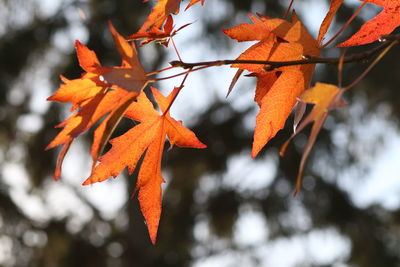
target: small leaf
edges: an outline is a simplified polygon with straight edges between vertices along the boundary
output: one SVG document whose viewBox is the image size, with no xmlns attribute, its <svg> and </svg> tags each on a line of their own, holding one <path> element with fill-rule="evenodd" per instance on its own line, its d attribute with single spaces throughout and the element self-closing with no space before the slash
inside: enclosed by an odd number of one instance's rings
<svg viewBox="0 0 400 267">
<path fill-rule="evenodd" d="M 294 193 L 295 194 L 299 191 L 301 186 L 302 176 L 306 161 L 315 142 L 316 138 L 326 119 L 329 111 L 335 108 L 343 106 L 344 101 L 342 99 L 342 95 L 343 91 L 336 86 L 323 83 L 318 83 L 312 88 L 307 90 L 300 96 L 299 101 L 306 103 L 314 104 L 312 111 L 308 115 L 300 124 L 297 130 L 284 144 L 281 149 L 280 154 L 284 155 L 287 147 L 291 140 L 309 124 L 313 123 L 310 135 L 302 156 L 298 173 L 296 185 Z"/>
</svg>

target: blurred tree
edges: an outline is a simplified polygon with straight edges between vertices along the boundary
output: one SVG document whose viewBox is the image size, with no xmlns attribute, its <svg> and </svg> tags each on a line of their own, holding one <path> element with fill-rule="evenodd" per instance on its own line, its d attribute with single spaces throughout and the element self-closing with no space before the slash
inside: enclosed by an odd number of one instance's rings
<svg viewBox="0 0 400 267">
<path fill-rule="evenodd" d="M 107 218 L 96 205 L 75 186 L 61 181 L 79 207 L 84 209 L 84 214 L 71 211 L 59 212 L 60 207 L 52 206 L 52 198 L 48 196 L 55 159 L 54 151 L 42 150 L 57 133 L 52 127 L 64 118 L 61 105 L 44 105 L 43 99 L 51 93 L 43 87 L 53 90 L 59 85 L 58 75 L 62 74 L 69 78 L 78 77 L 82 71 L 78 66 L 73 49 L 73 38 L 85 38 L 86 44 L 98 54 L 102 63 L 115 62 L 116 57 L 106 23 L 110 19 L 121 33 L 129 34 L 138 29 L 151 8 L 137 0 L 119 0 L 53 1 L 52 4 L 36 0 L 0 0 L 0 57 L 0 266 L 190 266 L 223 256 L 218 266 L 241 263 L 248 259 L 253 266 L 260 266 L 270 255 L 268 249 L 281 241 L 310 236 L 320 230 L 331 230 L 347 244 L 341 255 L 318 261 L 315 257 L 319 253 L 311 250 L 292 266 L 329 266 L 340 263 L 355 266 L 400 266 L 400 215 L 399 206 L 390 210 L 378 204 L 366 207 L 356 205 L 345 188 L 339 183 L 344 170 L 354 170 L 352 179 L 365 176 L 371 168 L 369 161 L 381 144 L 360 142 L 356 123 L 369 121 L 384 103 L 389 111 L 388 120 L 392 123 L 398 122 L 400 115 L 398 86 L 400 82 L 398 49 L 390 54 L 349 97 L 354 109 L 362 108 L 361 112 L 351 114 L 351 108 L 333 113 L 319 138 L 307 168 L 303 191 L 295 200 L 290 196 L 299 163 L 304 136 L 300 136 L 282 160 L 276 157 L 277 151 L 290 132 L 290 125 L 271 142 L 261 158 L 235 173 L 229 173 L 233 159 L 248 154 L 253 132 L 245 125 L 249 115 L 255 114 L 252 106 L 239 110 L 217 98 L 200 114 L 195 114 L 197 120 L 191 128 L 208 147 L 207 151 L 174 150 L 165 158 L 169 180 L 164 195 L 163 210 L 157 245 L 151 246 L 136 199 L 128 199 L 115 218 Z M 227 8 L 218 18 L 196 21 L 205 24 L 201 39 L 227 49 L 229 45 L 221 39 L 220 29 L 234 25 L 244 17 L 245 12 L 259 12 L 278 17 L 284 12 L 286 1 L 221 1 Z M 262 215 L 267 227 L 262 243 L 247 245 L 237 241 L 239 222 L 250 210 Z M 243 187 L 240 181 L 245 182 L 252 168 L 270 162 L 270 174 L 256 174 L 272 177 L 271 181 L 257 187 Z M 166 54 L 159 47 L 150 49 L 151 56 L 142 55 L 149 70 L 165 64 Z M 318 71 L 319 80 L 336 82 L 331 67 L 321 67 Z M 346 66 L 346 79 L 351 82 L 362 70 L 359 64 Z M 344 6 L 336 24 L 341 25 L 353 12 L 353 6 Z M 134 177 L 129 177 L 126 188 L 127 195 L 131 195 L 135 182 Z M 288 246 L 283 252 L 285 257 L 298 254 Z M 115 135 L 121 134 L 127 126 L 125 121 Z M 335 129 L 345 137 L 335 141 Z M 244 86 L 237 89 L 239 96 L 245 92 Z M 227 178 L 239 183 L 226 183 Z M 236 262 L 229 259 L 239 254 Z M 328 51 L 333 54 L 338 53 L 334 48 Z M 367 104 L 359 104 L 362 98 Z M 373 136 L 385 136 L 379 132 Z M 255 229 L 247 229 L 249 235 Z"/>
</svg>

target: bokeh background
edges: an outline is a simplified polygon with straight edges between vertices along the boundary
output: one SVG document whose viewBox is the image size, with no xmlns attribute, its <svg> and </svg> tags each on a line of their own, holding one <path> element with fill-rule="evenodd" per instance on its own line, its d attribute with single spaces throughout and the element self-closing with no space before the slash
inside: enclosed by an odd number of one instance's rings
<svg viewBox="0 0 400 267">
<path fill-rule="evenodd" d="M 131 198 L 136 178 L 125 173 L 114 179 L 88 187 L 80 186 L 90 171 L 89 143 L 92 133 L 82 136 L 72 147 L 65 161 L 61 181 L 52 181 L 57 150 L 43 151 L 59 131 L 53 127 L 68 116 L 69 106 L 45 101 L 60 85 L 59 74 L 76 79 L 82 72 L 75 57 L 74 40 L 78 39 L 96 51 L 103 65 L 118 65 L 119 59 L 108 31 L 108 19 L 125 35 L 132 34 L 140 27 L 152 7 L 137 0 L 0 0 L 0 266 L 193 266 L 197 267 L 226 266 L 338 266 L 386 267 L 400 266 L 400 136 L 399 132 L 400 104 L 400 47 L 395 47 L 370 74 L 367 78 L 345 96 L 350 105 L 331 114 L 319 136 L 305 171 L 303 189 L 296 198 L 291 195 L 302 151 L 307 138 L 307 132 L 298 136 L 283 159 L 278 156 L 279 148 L 291 132 L 292 117 L 286 126 L 256 160 L 249 158 L 257 106 L 252 102 L 255 84 L 254 78 L 242 77 L 231 96 L 226 100 L 225 95 L 235 70 L 228 67 L 215 68 L 192 74 L 172 110 L 173 117 L 184 121 L 208 146 L 207 150 L 174 149 L 166 153 L 163 163 L 165 177 L 163 211 L 156 245 L 151 245 L 136 198 Z M 197 5 L 177 16 L 175 22 L 178 27 L 189 22 L 195 23 L 180 32 L 175 39 L 184 61 L 193 61 L 236 58 L 249 44 L 237 44 L 222 34 L 221 30 L 249 20 L 246 12 L 258 12 L 273 17 L 281 17 L 289 1 L 259 0 L 206 0 L 205 8 Z M 314 0 L 297 0 L 294 7 L 315 37 L 330 1 Z M 139 50 L 143 64 L 148 71 L 164 67 L 177 56 L 172 51 L 153 44 Z M 339 40 L 344 40 L 365 21 L 379 12 L 380 8 L 369 4 Z M 334 33 L 361 3 L 356 0 L 349 0 L 341 9 L 330 34 Z M 335 66 L 318 66 L 315 81 L 337 83 L 337 72 Z M 345 66 L 344 80 L 347 85 L 368 66 L 367 62 Z M 155 84 L 165 94 L 181 82 L 177 79 Z M 133 125 L 124 119 L 114 136 L 120 135 Z M 341 52 L 332 46 L 324 51 L 324 56 L 338 56 Z M 367 45 L 348 52 L 353 53 L 375 46 Z"/>
</svg>

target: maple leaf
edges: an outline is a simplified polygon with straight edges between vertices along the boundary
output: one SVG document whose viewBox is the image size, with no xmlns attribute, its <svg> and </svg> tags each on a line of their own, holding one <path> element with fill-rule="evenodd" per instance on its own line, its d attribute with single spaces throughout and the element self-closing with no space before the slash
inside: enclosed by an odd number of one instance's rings
<svg viewBox="0 0 400 267">
<path fill-rule="evenodd" d="M 313 123 L 310 135 L 302 156 L 298 173 L 296 185 L 294 193 L 296 194 L 299 190 L 301 186 L 301 179 L 305 164 L 311 150 L 315 142 L 316 138 L 326 119 L 330 110 L 343 106 L 346 104 L 342 98 L 343 91 L 336 86 L 323 83 L 316 83 L 314 87 L 307 90 L 299 97 L 299 101 L 315 105 L 312 110 L 308 115 L 300 124 L 295 133 L 286 141 L 282 147 L 280 154 L 283 155 L 287 147 L 291 140 L 309 124 Z"/>
<path fill-rule="evenodd" d="M 160 29 L 161 27 L 168 18 L 170 14 L 175 14 L 176 16 L 179 12 L 181 0 L 158 0 L 156 4 L 149 15 L 146 20 L 136 34 L 139 36 L 144 33 L 148 31 L 153 35 L 161 34 L 162 33 L 155 30 L 156 29 Z M 205 0 L 192 0 L 188 5 L 185 10 L 186 10 L 191 6 L 201 1 L 201 4 L 204 5 Z M 144 0 L 143 2 L 148 2 L 148 0 Z M 133 39 L 135 38 L 130 38 Z"/>
<path fill-rule="evenodd" d="M 206 146 L 198 140 L 194 133 L 185 127 L 179 122 L 170 117 L 169 111 L 165 113 L 178 92 L 180 88 L 175 88 L 168 97 L 163 96 L 157 89 L 151 87 L 151 89 L 156 101 L 161 110 L 161 114 L 155 111 L 153 106 L 144 93 L 139 95 L 136 102 L 132 103 L 126 112 L 125 116 L 141 123 L 129 130 L 124 134 L 109 141 L 112 145 L 111 149 L 99 159 L 100 163 L 92 171 L 91 175 L 84 181 L 83 185 L 94 184 L 92 183 L 101 182 L 111 177 L 116 177 L 126 166 L 131 175 L 140 159 L 144 153 L 143 161 L 140 167 L 136 188 L 141 209 L 147 225 L 150 236 L 152 242 L 155 243 L 161 211 L 161 185 L 163 181 L 161 170 L 161 162 L 166 136 L 172 146 L 176 145 L 180 147 L 205 148 Z"/>
<path fill-rule="evenodd" d="M 258 18 L 252 14 L 249 14 L 250 20 L 254 23 L 242 23 L 230 29 L 224 29 L 223 32 L 231 38 L 236 40 L 240 42 L 249 41 L 275 41 L 275 35 L 271 32 L 271 28 L 269 24 L 265 23 L 265 21 Z"/>
<path fill-rule="evenodd" d="M 344 1 L 345 0 L 332 0 L 329 10 L 320 27 L 319 33 L 317 39 L 319 44 L 321 45 L 322 42 L 324 37 L 330 26 L 333 20 L 334 16 Z"/>
<path fill-rule="evenodd" d="M 264 70 L 265 65 L 259 64 L 235 64 L 231 66 L 252 72 L 251 76 L 256 76 L 257 82 L 255 101 L 260 105 L 260 110 L 257 116 L 253 143 L 252 156 L 255 157 L 271 138 L 275 136 L 278 131 L 282 129 L 287 118 L 290 114 L 297 100 L 297 96 L 301 94 L 308 87 L 315 65 L 292 66 L 279 68 L 268 72 Z M 241 60 L 289 61 L 302 59 L 304 55 L 319 56 L 320 49 L 317 42 L 308 32 L 295 13 L 292 14 L 292 23 L 282 19 L 272 19 L 259 15 L 259 18 L 252 15 L 249 16 L 253 23 L 240 24 L 232 29 L 223 30 L 225 34 L 238 41 L 250 41 L 259 40 L 236 59 Z"/>
<path fill-rule="evenodd" d="M 375 41 L 379 39 L 382 35 L 389 34 L 396 28 L 400 25 L 400 1 L 396 0 L 361 0 L 361 1 L 373 4 L 380 6 L 384 8 L 378 15 L 364 24 L 362 26 L 358 32 L 357 32 L 346 41 L 338 45 L 339 47 L 343 47 L 361 45 L 370 43 Z"/>
<path fill-rule="evenodd" d="M 204 5 L 205 1 L 206 0 L 191 0 L 191 1 L 187 6 L 185 9 L 186 10 L 192 6 L 193 5 L 201 1 L 201 4 Z"/>
<path fill-rule="evenodd" d="M 61 77 L 63 83 L 54 95 L 48 98 L 48 100 L 62 102 L 70 102 L 74 105 L 70 111 L 79 110 L 62 123 L 55 127 L 64 127 L 63 129 L 45 149 L 49 149 L 63 144 L 62 149 L 57 160 L 57 164 L 54 179 L 59 179 L 61 172 L 61 166 L 64 158 L 71 144 L 76 137 L 86 131 L 105 115 L 108 115 L 96 131 L 95 138 L 92 148 L 92 156 L 95 164 L 110 136 L 126 110 L 149 81 L 146 76 L 143 68 L 138 60 L 135 48 L 127 43 L 121 35 L 119 35 L 110 22 L 110 30 L 113 36 L 116 48 L 124 59 L 121 67 L 102 67 L 95 53 L 76 40 L 76 48 L 78 60 L 80 65 L 87 73 L 83 74 L 80 79 L 71 80 Z M 111 91 L 107 88 L 115 88 Z"/>
<path fill-rule="evenodd" d="M 179 12 L 180 4 L 181 0 L 158 0 L 156 4 L 153 8 L 151 12 L 142 26 L 138 31 L 138 33 L 142 33 L 147 31 L 152 28 L 160 28 L 164 23 L 170 14 L 178 14 Z M 148 0 L 143 1 L 148 3 Z"/>
<path fill-rule="evenodd" d="M 138 93 L 139 94 L 149 81 L 141 64 L 140 63 L 134 43 L 130 44 L 118 33 L 110 22 L 109 26 L 114 40 L 115 46 L 122 58 L 122 67 L 117 67 L 109 68 L 101 74 L 104 80 L 110 87 L 115 88 L 119 88 Z"/>
<path fill-rule="evenodd" d="M 57 128 L 64 127 L 62 131 L 50 142 L 46 149 L 50 149 L 60 145 L 64 146 L 59 155 L 57 162 L 56 170 L 54 176 L 57 181 L 61 173 L 61 165 L 64 157 L 74 139 L 82 133 L 86 131 L 105 115 L 113 111 L 117 107 L 123 105 L 131 95 L 127 92 L 119 89 L 108 92 L 101 92 L 86 100 L 80 107 L 79 111 L 78 111 L 62 123 L 56 126 Z"/>
<path fill-rule="evenodd" d="M 151 27 L 151 29 L 145 32 L 138 32 L 127 37 L 126 36 L 126 40 L 130 41 L 133 40 L 139 40 L 143 39 L 145 40 L 141 41 L 140 46 L 142 46 L 154 41 L 163 45 L 166 47 L 168 47 L 169 42 L 172 36 L 173 37 L 179 31 L 184 28 L 190 25 L 191 23 L 186 24 L 180 27 L 176 30 L 173 30 L 173 19 L 171 15 L 169 15 L 166 22 L 165 23 L 162 30 L 156 27 Z"/>
</svg>

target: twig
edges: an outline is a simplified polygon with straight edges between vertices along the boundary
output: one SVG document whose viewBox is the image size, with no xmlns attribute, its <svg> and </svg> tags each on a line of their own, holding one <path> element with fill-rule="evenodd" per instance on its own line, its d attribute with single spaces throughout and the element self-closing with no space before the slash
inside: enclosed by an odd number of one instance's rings
<svg viewBox="0 0 400 267">
<path fill-rule="evenodd" d="M 179 53 L 175 43 L 173 39 L 173 37 L 170 38 L 170 39 L 174 48 L 175 51 L 180 61 L 182 61 L 182 59 Z"/>
<path fill-rule="evenodd" d="M 190 72 L 192 72 L 204 69 L 212 66 L 201 66 L 203 67 L 195 68 L 189 68 L 189 70 L 187 71 L 182 72 L 177 74 L 165 77 L 159 78 L 154 79 L 153 82 L 161 81 L 170 79 L 175 78 L 180 76 L 185 75 Z M 171 67 L 174 68 L 174 66 Z"/>
<path fill-rule="evenodd" d="M 282 18 L 282 19 L 286 19 L 289 14 L 290 11 L 293 5 L 294 1 L 295 0 L 291 0 L 291 1 Z"/>
<path fill-rule="evenodd" d="M 201 66 L 203 68 L 218 66 L 222 66 L 236 64 L 251 64 L 268 65 L 263 70 L 271 71 L 277 68 L 288 66 L 300 65 L 315 64 L 339 64 L 340 60 L 340 57 L 336 58 L 332 58 L 312 57 L 305 55 L 306 59 L 291 61 L 275 61 L 253 60 L 223 60 L 209 61 L 190 63 L 185 62 L 181 61 L 171 61 L 170 63 L 172 67 L 180 67 L 184 69 L 190 69 Z M 348 63 L 361 61 L 365 60 L 378 53 L 384 50 L 393 43 L 400 40 L 400 34 L 384 36 L 383 35 L 384 43 L 368 51 L 360 53 L 355 54 L 344 58 L 342 63 Z"/>
</svg>

